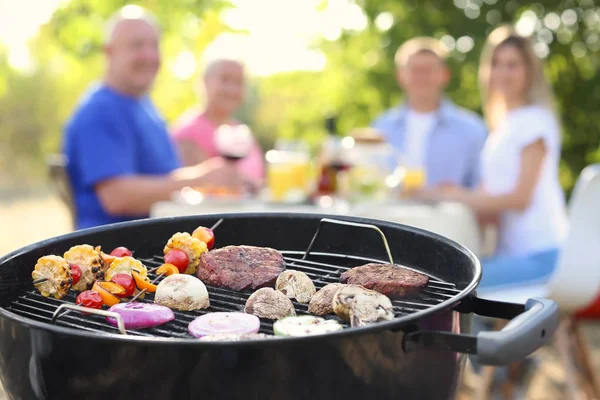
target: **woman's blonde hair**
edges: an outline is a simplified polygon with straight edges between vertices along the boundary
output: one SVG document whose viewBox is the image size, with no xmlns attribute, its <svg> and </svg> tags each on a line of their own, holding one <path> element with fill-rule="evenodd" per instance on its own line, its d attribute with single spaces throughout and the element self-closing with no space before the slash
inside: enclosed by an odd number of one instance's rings
<svg viewBox="0 0 600 400">
<path fill-rule="evenodd" d="M 495 129 L 506 111 L 504 105 L 497 99 L 491 98 L 489 87 L 490 76 L 494 54 L 499 47 L 506 46 L 513 46 L 519 51 L 527 66 L 529 83 L 526 94 L 526 104 L 533 104 L 545 107 L 555 114 L 552 91 L 550 85 L 545 76 L 542 61 L 536 56 L 530 39 L 520 35 L 510 26 L 504 25 L 495 29 L 488 37 L 481 54 L 479 70 L 479 84 L 485 118 L 491 130 Z"/>
</svg>

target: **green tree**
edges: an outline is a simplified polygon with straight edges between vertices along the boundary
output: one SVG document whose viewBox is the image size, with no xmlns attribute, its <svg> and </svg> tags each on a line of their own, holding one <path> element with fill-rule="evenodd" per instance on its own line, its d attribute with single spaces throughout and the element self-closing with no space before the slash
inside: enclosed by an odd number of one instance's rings
<svg viewBox="0 0 600 400">
<path fill-rule="evenodd" d="M 454 76 L 447 93 L 456 103 L 479 112 L 481 104 L 477 86 L 477 71 L 480 51 L 487 35 L 497 24 L 517 22 L 522 15 L 534 21 L 533 37 L 540 55 L 547 55 L 545 62 L 548 75 L 552 82 L 559 108 L 564 133 L 562 181 L 566 189 L 570 189 L 577 175 L 586 164 L 600 160 L 600 76 L 597 72 L 599 63 L 600 37 L 600 11 L 591 0 L 564 0 L 531 2 L 522 0 L 499 1 L 495 0 L 425 0 L 421 1 L 365 0 L 356 2 L 362 9 L 368 22 L 366 29 L 360 31 L 344 30 L 338 40 L 329 42 L 324 40 L 315 45 L 327 55 L 327 68 L 318 74 L 308 72 L 273 76 L 261 83 L 262 106 L 258 113 L 263 117 L 257 121 L 267 130 L 276 131 L 288 136 L 314 134 L 313 141 L 323 134 L 322 121 L 324 114 L 332 110 L 339 114 L 341 131 L 346 132 L 355 127 L 368 125 L 381 111 L 401 101 L 401 93 L 395 81 L 393 59 L 395 51 L 405 41 L 415 36 L 432 36 L 443 39 L 452 49 L 450 63 Z"/>
</svg>

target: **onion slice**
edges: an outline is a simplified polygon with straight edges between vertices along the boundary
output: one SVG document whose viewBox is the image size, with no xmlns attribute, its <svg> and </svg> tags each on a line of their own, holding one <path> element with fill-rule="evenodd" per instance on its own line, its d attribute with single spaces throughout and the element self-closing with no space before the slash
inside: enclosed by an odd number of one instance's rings
<svg viewBox="0 0 600 400">
<path fill-rule="evenodd" d="M 338 322 L 334 320 L 327 320 L 323 318 L 310 315 L 304 315 L 300 316 L 292 316 L 286 317 L 275 322 L 273 327 L 275 336 L 306 336 L 329 333 L 339 331 L 343 329 L 343 326 Z"/>
<path fill-rule="evenodd" d="M 110 307 L 108 311 L 120 314 L 123 320 L 126 329 L 140 329 L 152 327 L 160 325 L 170 321 L 175 318 L 173 311 L 167 307 L 151 303 L 127 302 L 129 303 L 120 303 Z M 106 317 L 107 322 L 113 326 L 117 326 L 117 322 L 115 318 L 110 317 Z"/>
<path fill-rule="evenodd" d="M 193 320 L 188 326 L 188 330 L 191 335 L 200 338 L 206 336 L 220 334 L 238 334 L 257 333 L 260 327 L 260 322 L 259 318 L 253 315 L 239 312 L 215 312 L 203 315 Z"/>
</svg>

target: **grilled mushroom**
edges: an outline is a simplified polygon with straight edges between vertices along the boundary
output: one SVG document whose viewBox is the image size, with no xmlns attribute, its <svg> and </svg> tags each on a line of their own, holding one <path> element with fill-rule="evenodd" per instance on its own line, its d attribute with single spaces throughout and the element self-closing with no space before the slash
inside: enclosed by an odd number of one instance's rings
<svg viewBox="0 0 600 400">
<path fill-rule="evenodd" d="M 327 285 L 322 288 L 314 295 L 310 301 L 308 308 L 309 313 L 316 315 L 323 315 L 330 314 L 334 313 L 333 306 L 333 298 L 336 292 L 343 287 L 347 286 L 340 283 L 332 283 Z"/>
<path fill-rule="evenodd" d="M 101 251 L 87 244 L 74 246 L 64 253 L 63 257 L 68 263 L 78 265 L 81 271 L 81 277 L 78 283 L 71 288 L 76 291 L 83 291 L 91 288 L 95 280 L 101 280 L 104 278 L 105 266 L 104 261 L 101 256 Z"/>
<path fill-rule="evenodd" d="M 261 288 L 251 295 L 246 302 L 244 312 L 263 318 L 277 320 L 287 316 L 296 315 L 294 307 L 290 299 L 287 298 L 283 293 L 270 288 Z"/>
<path fill-rule="evenodd" d="M 291 299 L 295 299 L 301 303 L 308 303 L 315 294 L 316 290 L 312 280 L 304 273 L 300 271 L 290 270 L 285 270 L 278 276 L 276 283 L 275 288 Z"/>
<path fill-rule="evenodd" d="M 335 312 L 340 318 L 350 322 L 351 326 L 362 326 L 367 325 L 384 320 L 392 320 L 394 317 L 393 307 L 390 299 L 386 296 L 377 292 L 354 285 L 349 285 L 340 289 L 335 293 L 332 304 Z"/>
<path fill-rule="evenodd" d="M 202 281 L 190 275 L 180 274 L 175 274 L 167 277 L 159 283 L 156 290 L 154 302 L 161 305 L 174 309 L 186 311 L 204 309 L 210 306 L 209 296 L 206 287 Z"/>
</svg>

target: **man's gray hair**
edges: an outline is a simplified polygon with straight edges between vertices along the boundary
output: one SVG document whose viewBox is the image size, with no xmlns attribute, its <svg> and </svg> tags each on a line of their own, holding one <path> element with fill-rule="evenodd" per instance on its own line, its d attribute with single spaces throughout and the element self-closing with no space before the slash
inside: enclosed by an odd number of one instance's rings
<svg viewBox="0 0 600 400">
<path fill-rule="evenodd" d="M 159 25 L 154 15 L 142 7 L 135 5 L 126 5 L 114 13 L 109 19 L 106 24 L 104 34 L 104 44 L 107 44 L 111 42 L 116 28 L 120 22 L 127 20 L 138 20 L 145 21 L 156 29 L 156 31 L 160 33 Z"/>
</svg>

